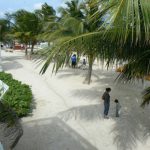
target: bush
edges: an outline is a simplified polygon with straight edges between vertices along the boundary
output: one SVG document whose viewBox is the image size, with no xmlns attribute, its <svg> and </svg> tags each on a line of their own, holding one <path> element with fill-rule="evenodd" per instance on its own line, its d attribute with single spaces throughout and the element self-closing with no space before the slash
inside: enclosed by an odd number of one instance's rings
<svg viewBox="0 0 150 150">
<path fill-rule="evenodd" d="M 31 90 L 29 86 L 25 84 L 23 84 L 19 81 L 12 78 L 12 75 L 7 73 L 1 72 L 0 73 L 0 80 L 1 80 L 6 83 L 9 87 L 9 89 L 6 93 L 3 98 L 3 103 L 9 105 L 16 113 L 19 117 L 25 116 L 30 112 L 30 108 L 32 100 L 32 94 Z"/>
</svg>

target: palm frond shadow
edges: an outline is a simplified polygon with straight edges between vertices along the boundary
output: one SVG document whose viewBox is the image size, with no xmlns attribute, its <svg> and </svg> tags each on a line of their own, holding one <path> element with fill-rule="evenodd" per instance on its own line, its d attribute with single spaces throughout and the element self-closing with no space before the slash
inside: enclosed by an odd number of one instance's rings
<svg viewBox="0 0 150 150">
<path fill-rule="evenodd" d="M 125 150 L 129 149 L 132 150 L 136 149 L 137 145 L 137 142 L 140 142 L 144 144 L 149 137 L 150 133 L 150 120 L 149 116 L 148 116 L 150 112 L 149 108 L 145 109 L 140 108 L 140 104 L 138 103 L 137 103 L 133 106 L 125 110 L 124 111 L 119 119 L 117 119 L 115 124 L 111 132 L 115 135 L 114 140 L 114 142 L 117 146 L 119 150 Z"/>
<path fill-rule="evenodd" d="M 76 107 L 74 107 L 66 111 L 60 112 L 58 115 L 58 117 L 64 120 L 65 121 L 67 121 L 71 119 L 76 119 L 74 120 L 78 119 L 90 121 L 93 120 L 102 119 L 103 117 L 101 112 L 103 111 L 102 108 L 103 107 L 98 104 L 93 104 L 95 105 L 88 105 Z"/>
<path fill-rule="evenodd" d="M 24 124 L 24 135 L 18 144 L 15 150 L 49 150 L 47 149 L 56 150 L 98 150 L 95 146 L 90 143 L 76 131 L 72 128 L 66 123 L 59 118 L 58 117 L 54 117 L 52 118 L 47 118 L 29 121 L 25 123 Z"/>
<path fill-rule="evenodd" d="M 115 111 L 111 109 L 110 111 L 110 115 L 115 122 L 115 123 L 110 133 L 114 135 L 114 140 L 113 138 L 114 143 L 117 147 L 120 150 L 128 150 L 128 149 L 132 150 L 136 149 L 137 143 L 140 142 L 144 144 L 150 136 L 150 117 L 148 116 L 150 112 L 149 108 L 143 109 L 141 108 L 139 103 L 138 102 L 131 107 L 128 106 L 123 108 L 120 118 L 115 118 L 114 113 Z M 103 104 L 95 104 L 93 105 L 88 105 L 76 107 L 74 107 L 66 111 L 60 112 L 58 115 L 58 117 L 65 121 L 74 120 L 78 120 L 93 121 L 102 120 L 103 118 Z"/>
<path fill-rule="evenodd" d="M 72 92 L 72 97 L 76 97 L 82 100 L 85 100 L 88 101 L 86 100 L 93 101 L 97 100 L 95 101 L 99 100 L 100 94 L 100 92 L 102 93 L 103 91 L 99 91 L 97 89 L 93 88 L 89 89 L 83 89 L 79 90 L 81 89 L 75 90 Z"/>
<path fill-rule="evenodd" d="M 21 64 L 16 61 L 11 61 L 13 62 L 6 62 L 2 64 L 3 67 L 5 71 L 12 70 L 12 69 L 16 69 L 16 70 L 23 67 Z"/>
<path fill-rule="evenodd" d="M 62 79 L 65 78 L 72 77 L 75 76 L 73 77 L 79 76 L 83 78 L 83 84 L 86 80 L 88 75 L 88 70 L 76 69 L 67 69 L 63 70 L 59 70 L 58 73 L 58 78 Z M 92 77 L 93 77 L 97 79 L 98 81 L 99 77 L 99 76 L 94 73 L 93 72 Z M 64 74 L 61 74 L 62 73 Z"/>
<path fill-rule="evenodd" d="M 17 62 L 16 60 L 22 59 L 22 57 L 20 56 L 15 57 L 17 56 L 13 57 L 15 56 L 11 56 L 11 58 L 5 57 L 7 58 L 3 58 L 3 62 L 2 65 L 4 70 L 6 71 L 14 69 L 18 69 L 23 67 L 22 64 Z"/>
<path fill-rule="evenodd" d="M 101 69 L 95 69 L 97 70 L 93 70 L 92 76 L 91 83 L 103 82 L 103 86 L 107 86 L 109 85 L 105 82 L 108 81 L 106 82 L 111 82 L 112 80 L 112 78 L 114 78 L 114 82 L 117 77 L 117 74 L 113 74 L 112 76 L 112 74 L 108 75 L 108 71 L 104 71 Z M 76 69 L 70 69 L 66 68 L 68 69 L 63 69 L 58 71 L 58 78 L 62 79 L 65 78 L 78 76 L 83 77 L 83 83 L 85 83 L 87 75 L 88 75 L 88 70 Z"/>
</svg>

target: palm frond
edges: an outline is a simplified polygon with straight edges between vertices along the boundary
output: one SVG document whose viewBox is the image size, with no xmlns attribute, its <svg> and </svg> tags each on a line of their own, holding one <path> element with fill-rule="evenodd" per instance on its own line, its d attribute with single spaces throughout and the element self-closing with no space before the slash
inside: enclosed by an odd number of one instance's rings
<svg viewBox="0 0 150 150">
<path fill-rule="evenodd" d="M 126 65 L 123 66 L 123 72 L 119 75 L 119 79 L 125 80 L 127 81 L 131 81 L 139 79 L 144 79 L 145 76 L 150 75 L 150 62 L 149 57 L 150 59 L 150 51 L 146 51 L 140 58 L 135 57 L 135 60 L 133 57 L 132 60 L 129 60 Z"/>
<path fill-rule="evenodd" d="M 143 108 L 146 104 L 147 106 L 150 102 L 150 87 L 149 87 L 145 89 L 142 94 L 143 94 L 143 101 L 141 105 Z"/>
<path fill-rule="evenodd" d="M 109 9 L 110 14 L 109 21 L 110 19 L 108 26 L 107 24 L 107 28 L 108 36 L 112 36 L 113 40 L 119 42 L 120 45 L 125 44 L 128 38 L 130 38 L 131 42 L 130 43 L 134 45 L 138 45 L 141 41 L 143 44 L 143 41 L 147 43 L 149 43 L 150 41 L 149 37 L 150 33 L 150 25 L 149 27 L 150 21 L 150 15 L 149 17 L 150 11 L 150 3 L 147 2 L 149 1 L 141 0 L 118 0 L 117 5 L 114 6 Z M 111 35 L 109 33 L 110 28 L 111 30 L 112 28 L 115 32 Z M 113 0 L 112 0 L 112 2 L 116 2 Z"/>
</svg>

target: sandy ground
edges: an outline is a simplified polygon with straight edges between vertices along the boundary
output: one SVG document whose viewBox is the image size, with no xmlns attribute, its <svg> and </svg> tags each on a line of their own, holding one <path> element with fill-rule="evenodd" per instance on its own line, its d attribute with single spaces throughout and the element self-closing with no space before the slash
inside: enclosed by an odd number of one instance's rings
<svg viewBox="0 0 150 150">
<path fill-rule="evenodd" d="M 39 75 L 39 71 L 41 67 L 32 61 L 24 59 L 24 54 L 20 52 L 16 52 L 12 53 L 8 52 L 2 52 L 3 62 L 3 67 L 5 71 L 12 74 L 14 78 L 30 85 L 34 96 L 33 103 L 33 111 L 30 116 L 23 118 L 22 122 L 24 129 L 24 134 L 15 149 L 16 150 L 131 150 L 150 150 L 150 107 L 143 109 L 139 107 L 141 100 L 141 92 L 143 89 L 142 83 L 128 84 L 119 83 L 113 82 L 117 76 L 113 68 L 108 71 L 105 69 L 101 69 L 101 65 L 94 65 L 94 68 L 91 85 L 83 84 L 84 79 L 87 72 L 86 70 L 66 68 L 59 71 L 57 75 L 52 75 L 51 70 L 51 66 L 43 76 Z M 101 96 L 107 86 L 112 88 L 111 97 L 110 119 L 107 120 L 103 119 L 103 101 L 101 100 Z M 113 101 L 116 97 L 119 99 L 122 106 L 121 114 L 121 118 L 115 118 L 115 110 Z M 146 82 L 145 86 L 150 86 L 150 82 Z"/>
</svg>

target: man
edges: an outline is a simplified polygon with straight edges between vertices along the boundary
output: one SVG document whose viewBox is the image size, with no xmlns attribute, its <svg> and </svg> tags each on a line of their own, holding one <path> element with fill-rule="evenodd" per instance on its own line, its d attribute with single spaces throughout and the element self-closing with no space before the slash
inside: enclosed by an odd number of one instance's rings
<svg viewBox="0 0 150 150">
<path fill-rule="evenodd" d="M 110 104 L 110 95 L 109 94 L 111 90 L 111 88 L 106 88 L 106 90 L 103 95 L 102 98 L 104 101 L 104 118 L 108 119 L 109 118 L 108 115 Z"/>
</svg>

